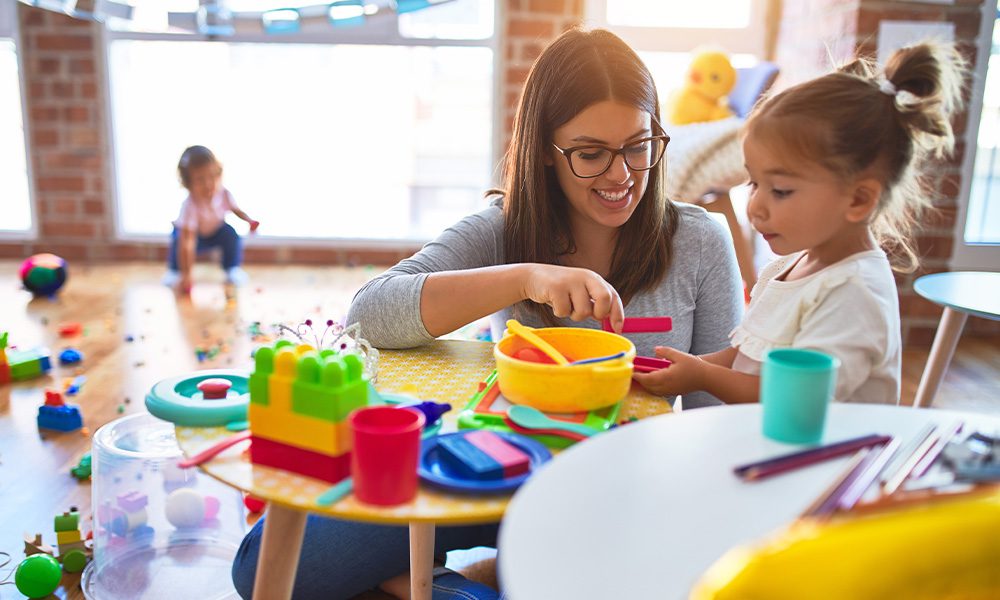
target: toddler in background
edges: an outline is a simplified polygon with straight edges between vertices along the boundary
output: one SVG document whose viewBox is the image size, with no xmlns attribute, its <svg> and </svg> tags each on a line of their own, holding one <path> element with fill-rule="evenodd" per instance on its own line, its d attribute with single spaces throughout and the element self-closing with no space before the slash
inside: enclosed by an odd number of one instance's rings
<svg viewBox="0 0 1000 600">
<path fill-rule="evenodd" d="M 208 148 L 201 146 L 191 146 L 184 151 L 178 163 L 178 172 L 182 185 L 190 192 L 181 207 L 179 217 L 174 221 L 168 257 L 168 271 L 162 282 L 170 287 L 177 286 L 180 292 L 189 293 L 191 288 L 191 270 L 197 254 L 218 247 L 222 250 L 222 267 L 226 274 L 227 284 L 240 285 L 246 282 L 247 276 L 240 266 L 242 259 L 242 244 L 240 236 L 232 226 L 224 221 L 228 211 L 250 224 L 250 233 L 256 232 L 259 222 L 252 219 L 236 205 L 229 190 L 222 186 L 222 165 Z"/>
<path fill-rule="evenodd" d="M 705 390 L 727 403 L 758 401 L 760 365 L 770 349 L 789 347 L 815 349 L 840 358 L 834 400 L 874 403 L 898 403 L 900 394 L 901 350 L 898 296 L 890 262 L 883 248 L 899 259 L 898 270 L 914 271 L 918 260 L 910 244 L 909 233 L 930 201 L 917 184 L 924 156 L 950 152 L 954 143 L 950 118 L 960 101 L 965 62 L 952 45 L 925 43 L 894 52 L 879 76 L 867 61 L 857 60 L 838 71 L 788 89 L 759 104 L 745 125 L 744 154 L 752 191 L 747 216 L 775 253 L 782 256 L 763 269 L 744 320 L 730 335 L 732 348 L 696 357 L 670 348 L 657 347 L 656 354 L 673 362 L 668 368 L 634 377 L 647 389 L 663 395 Z"/>
</svg>

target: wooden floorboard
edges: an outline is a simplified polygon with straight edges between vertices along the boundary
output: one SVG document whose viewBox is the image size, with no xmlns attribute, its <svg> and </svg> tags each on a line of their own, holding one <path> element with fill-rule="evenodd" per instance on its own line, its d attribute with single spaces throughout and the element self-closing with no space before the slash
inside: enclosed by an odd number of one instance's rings
<svg viewBox="0 0 1000 600">
<path fill-rule="evenodd" d="M 249 330 L 252 324 L 294 323 L 304 319 L 341 319 L 356 289 L 380 270 L 374 268 L 250 267 L 251 283 L 240 290 L 232 301 L 226 301 L 219 269 L 203 263 L 196 267 L 196 284 L 191 300 L 179 300 L 158 282 L 163 267 L 150 264 L 70 265 L 70 281 L 55 299 L 34 299 L 18 285 L 17 263 L 0 261 L 0 331 L 10 331 L 10 342 L 24 349 L 45 344 L 55 355 L 69 345 L 85 354 L 80 370 L 87 378 L 80 394 L 71 400 L 82 407 L 85 424 L 91 434 L 100 426 L 123 415 L 144 411 L 143 398 L 150 387 L 161 379 L 203 368 L 249 367 L 249 352 L 254 345 Z M 39 431 L 34 421 L 46 387 L 61 386 L 78 368 L 55 366 L 50 376 L 0 387 L 0 551 L 11 554 L 12 562 L 0 568 L 0 582 L 9 576 L 22 557 L 22 532 L 41 532 L 46 541 L 53 544 L 52 517 L 71 506 L 78 506 L 86 516 L 90 511 L 90 485 L 71 478 L 69 470 L 90 446 L 89 435 L 79 432 L 60 434 Z M 1000 408 L 1000 340 L 963 339 L 936 402 L 936 407 L 997 413 Z M 904 353 L 903 403 L 911 402 L 928 352 L 915 348 Z M 56 598 L 82 599 L 75 577 L 66 576 Z M 71 321 L 83 324 L 84 334 L 77 338 L 59 339 L 58 324 Z M 222 350 L 214 358 L 199 363 L 195 353 L 198 347 Z M 0 586 L 0 598 L 21 598 L 11 585 Z"/>
</svg>

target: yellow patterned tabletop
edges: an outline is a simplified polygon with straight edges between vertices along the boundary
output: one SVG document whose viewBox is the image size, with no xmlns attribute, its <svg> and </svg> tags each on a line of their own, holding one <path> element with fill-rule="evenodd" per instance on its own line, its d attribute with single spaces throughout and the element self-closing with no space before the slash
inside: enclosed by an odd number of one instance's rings
<svg viewBox="0 0 1000 600">
<path fill-rule="evenodd" d="M 393 507 L 377 507 L 358 502 L 352 494 L 330 506 L 316 505 L 316 498 L 331 486 L 325 482 L 272 468 L 250 464 L 245 453 L 247 444 L 243 443 L 224 452 L 201 466 L 204 471 L 223 482 L 266 500 L 313 513 L 354 520 L 390 524 L 404 524 L 412 522 L 430 522 L 442 524 L 468 524 L 500 521 L 510 495 L 486 496 L 464 495 L 441 491 L 423 484 L 413 502 Z M 444 430 L 455 429 L 454 420 L 465 404 L 495 367 L 491 343 L 481 342 L 440 340 L 416 349 L 381 351 L 376 387 L 379 391 L 414 395 L 420 399 L 451 403 L 453 409 L 445 418 Z M 234 434 L 224 428 L 176 427 L 177 439 L 185 454 L 191 456 Z M 634 386 L 625 401 L 618 419 L 643 418 L 671 411 L 664 399 L 651 395 Z"/>
</svg>

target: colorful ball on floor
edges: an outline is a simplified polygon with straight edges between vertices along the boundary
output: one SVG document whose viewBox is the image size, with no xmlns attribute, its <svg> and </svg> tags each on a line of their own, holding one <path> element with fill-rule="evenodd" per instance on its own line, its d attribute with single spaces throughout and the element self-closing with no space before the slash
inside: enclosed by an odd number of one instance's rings
<svg viewBox="0 0 1000 600">
<path fill-rule="evenodd" d="M 62 574 L 62 570 L 58 562 L 53 558 L 45 554 L 36 554 L 29 557 L 20 563 L 15 572 L 15 585 L 19 592 L 32 599 L 45 598 L 54 592 L 60 585 Z"/>
<path fill-rule="evenodd" d="M 37 296 L 50 296 L 55 294 L 67 280 L 67 264 L 64 258 L 48 253 L 34 255 L 25 260 L 20 267 L 20 277 L 25 288 Z"/>
</svg>

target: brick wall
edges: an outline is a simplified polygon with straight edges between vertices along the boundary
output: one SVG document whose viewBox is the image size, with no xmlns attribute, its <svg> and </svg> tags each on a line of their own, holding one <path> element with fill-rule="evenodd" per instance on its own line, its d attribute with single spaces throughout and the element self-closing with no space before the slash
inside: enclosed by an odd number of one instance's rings
<svg viewBox="0 0 1000 600">
<path fill-rule="evenodd" d="M 18 3 L 28 120 L 26 128 L 31 141 L 31 159 L 40 239 L 26 242 L 0 241 L 0 257 L 21 257 L 40 251 L 56 252 L 70 259 L 98 260 L 117 259 L 164 260 L 165 250 L 163 243 L 125 243 L 113 241 L 113 200 L 108 179 L 107 116 L 104 109 L 103 50 L 99 25 Z M 978 31 L 980 0 L 958 0 L 952 5 L 866 0 L 799 0 L 782 2 L 776 60 L 783 66 L 779 88 L 827 71 L 831 60 L 844 61 L 856 52 L 873 52 L 880 19 L 955 21 L 956 32 L 971 60 L 975 58 L 974 39 Z M 507 0 L 498 27 L 501 42 L 500 106 L 503 126 L 500 135 L 506 148 L 519 95 L 533 60 L 552 39 L 583 20 L 583 0 Z M 944 271 L 952 249 L 956 199 L 961 181 L 959 167 L 964 149 L 960 148 L 953 160 L 935 167 L 930 184 L 941 194 L 938 217 L 930 223 L 919 241 L 925 272 Z M 335 264 L 392 264 L 413 250 L 352 250 L 311 245 L 278 247 L 252 244 L 245 250 L 248 262 L 285 262 Z M 928 344 L 941 309 L 913 295 L 911 275 L 899 278 L 904 335 L 911 343 Z M 971 318 L 967 328 L 978 333 L 1000 333 L 1000 323 Z M 965 118 L 958 119 L 957 126 L 963 132 Z"/>
<path fill-rule="evenodd" d="M 510 141 L 514 117 L 521 92 L 531 66 L 536 58 L 546 46 L 563 32 L 581 23 L 583 19 L 583 0 L 508 0 L 504 6 L 503 19 L 499 32 L 502 43 L 502 63 L 503 75 L 500 98 L 503 129 L 500 133 L 503 141 L 501 148 L 506 149 Z"/>
</svg>

